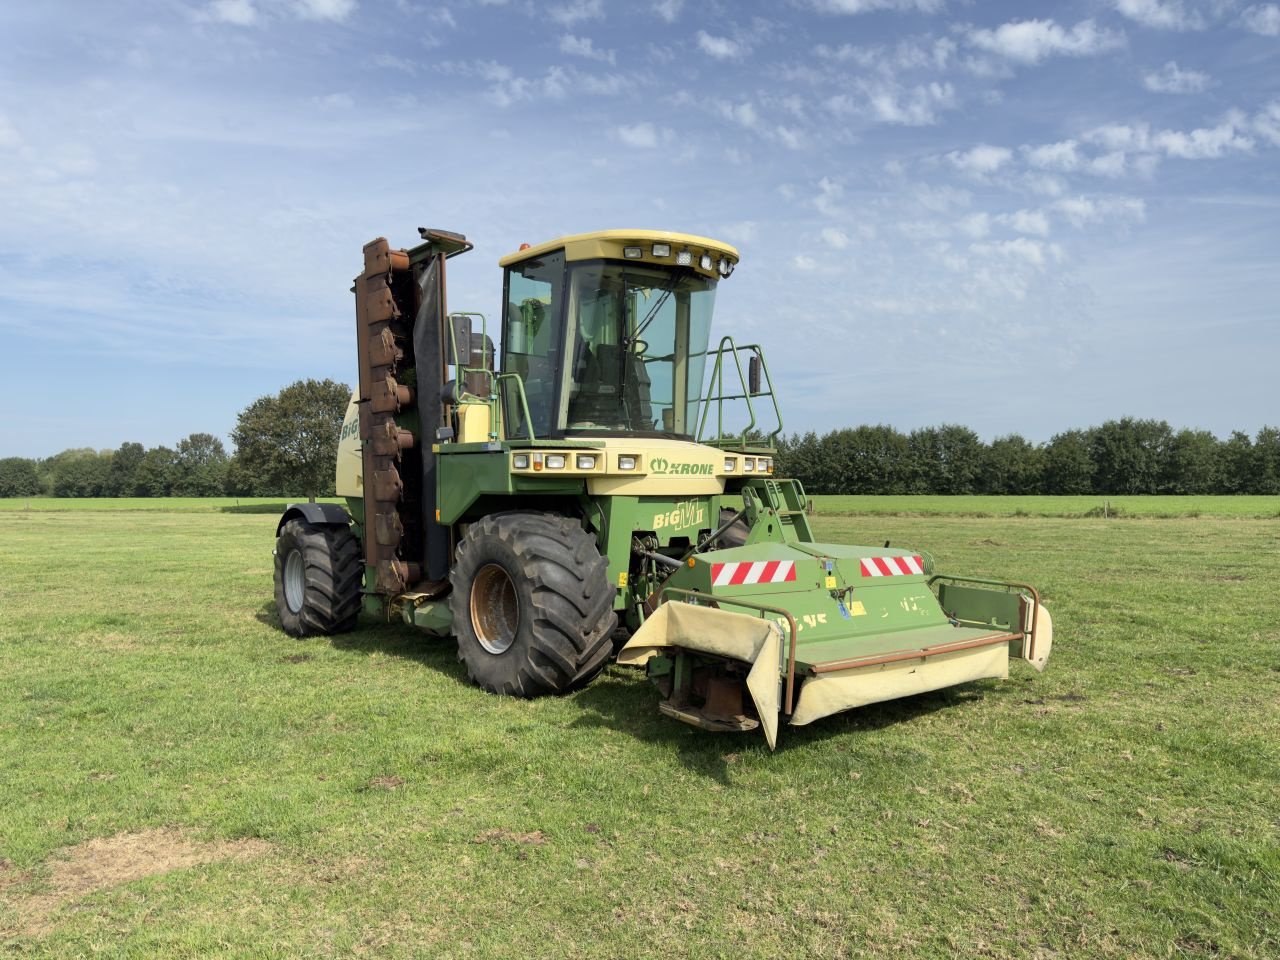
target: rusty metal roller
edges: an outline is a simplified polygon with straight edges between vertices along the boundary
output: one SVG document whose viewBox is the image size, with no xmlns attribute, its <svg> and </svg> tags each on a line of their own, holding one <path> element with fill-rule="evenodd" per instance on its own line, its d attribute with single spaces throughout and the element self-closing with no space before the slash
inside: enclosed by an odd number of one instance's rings
<svg viewBox="0 0 1280 960">
<path fill-rule="evenodd" d="M 365 304 L 365 322 L 369 326 L 399 318 L 401 313 L 385 276 L 368 277 L 367 283 L 368 291 Z"/>
<path fill-rule="evenodd" d="M 375 413 L 394 413 L 413 402 L 413 393 L 412 388 L 398 383 L 394 377 L 389 374 L 383 379 L 374 381 L 372 385 L 370 400 L 371 411 Z"/>
<path fill-rule="evenodd" d="M 374 453 L 379 456 L 399 458 L 402 452 L 412 447 L 415 441 L 414 435 L 409 431 L 401 429 L 388 417 L 386 420 L 374 428 L 372 439 Z"/>
<path fill-rule="evenodd" d="M 403 481 L 398 471 L 393 467 L 388 467 L 386 470 L 375 470 L 373 488 L 375 500 L 394 504 L 399 498 L 403 490 Z"/>
<path fill-rule="evenodd" d="M 409 258 L 406 250 L 392 250 L 385 238 L 379 237 L 364 246 L 365 274 L 369 276 L 380 274 L 387 274 L 393 271 L 404 271 L 409 269 Z"/>
<path fill-rule="evenodd" d="M 380 544 L 393 547 L 398 546 L 404 533 L 403 523 L 398 513 L 393 512 L 376 514 L 375 523 L 376 536 Z"/>
<path fill-rule="evenodd" d="M 396 339 L 390 328 L 383 328 L 381 332 L 370 337 L 369 344 L 369 358 L 372 366 L 393 366 L 403 359 L 404 351 L 397 344 Z"/>
</svg>

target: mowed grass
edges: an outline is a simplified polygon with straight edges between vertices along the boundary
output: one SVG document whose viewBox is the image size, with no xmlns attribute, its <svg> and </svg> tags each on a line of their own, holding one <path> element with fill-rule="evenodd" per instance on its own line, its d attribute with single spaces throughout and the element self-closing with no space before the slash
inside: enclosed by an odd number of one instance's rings
<svg viewBox="0 0 1280 960">
<path fill-rule="evenodd" d="M 294 641 L 275 630 L 270 600 L 272 517 L 208 512 L 34 511 L 5 514 L 0 568 L 0 939 L 15 956 L 742 957 L 1278 957 L 1280 946 L 1280 520 L 1122 520 L 815 517 L 822 538 L 927 548 L 944 571 L 1034 581 L 1055 614 L 1056 647 L 1049 669 L 880 705 L 783 732 L 772 755 L 758 736 L 713 736 L 661 718 L 643 676 L 617 667 L 576 695 L 532 702 L 495 698 L 468 686 L 449 644 L 401 626 L 371 624 L 336 640 Z"/>
<path fill-rule="evenodd" d="M 0 498 L 0 514 L 12 512 L 101 512 L 106 511 L 180 513 L 190 512 L 205 513 L 211 512 L 234 513 L 274 513 L 278 516 L 288 502 L 305 502 L 305 495 L 288 500 L 280 497 L 212 497 L 208 498 L 190 497 L 148 498 L 58 498 L 54 497 Z M 336 502 L 343 502 L 335 498 L 319 498 Z"/>
<path fill-rule="evenodd" d="M 935 516 L 1093 518 L 1156 517 L 1160 518 L 1231 517 L 1280 519 L 1280 496 L 1126 496 L 932 496 L 824 495 L 813 497 L 818 513 L 836 516 L 874 515 L 913 516 Z"/>
</svg>

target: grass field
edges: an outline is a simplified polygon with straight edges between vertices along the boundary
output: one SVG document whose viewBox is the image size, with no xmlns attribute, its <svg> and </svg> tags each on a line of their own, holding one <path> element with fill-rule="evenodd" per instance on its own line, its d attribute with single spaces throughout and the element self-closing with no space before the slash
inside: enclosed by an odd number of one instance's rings
<svg viewBox="0 0 1280 960">
<path fill-rule="evenodd" d="M 294 641 L 275 630 L 270 599 L 272 516 L 178 507 L 163 510 L 43 509 L 5 511 L 0 576 L 0 937 L 10 956 L 747 957 L 1280 957 L 1280 520 L 994 518 L 818 515 L 823 538 L 928 548 L 942 570 L 1033 581 L 1055 614 L 1056 648 L 1050 668 L 861 710 L 784 731 L 774 755 L 756 738 L 712 736 L 661 718 L 643 677 L 616 667 L 577 695 L 528 703 L 489 696 L 469 687 L 447 644 L 400 626 L 370 625 L 336 640 Z"/>
</svg>

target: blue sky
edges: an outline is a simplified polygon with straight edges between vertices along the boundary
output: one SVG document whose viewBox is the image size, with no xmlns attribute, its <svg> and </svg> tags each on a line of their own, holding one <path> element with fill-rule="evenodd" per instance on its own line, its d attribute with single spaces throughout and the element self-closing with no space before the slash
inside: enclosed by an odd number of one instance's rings
<svg viewBox="0 0 1280 960">
<path fill-rule="evenodd" d="M 0 455 L 47 455 L 68 446 L 172 443 L 193 430 L 227 435 L 240 408 L 301 376 L 354 379 L 353 309 L 348 291 L 364 242 L 377 234 L 411 245 L 421 224 L 467 233 L 477 250 L 451 262 L 451 308 L 495 311 L 500 297 L 499 255 L 561 234 L 623 226 L 676 229 L 723 238 L 739 246 L 744 260 L 717 298 L 718 329 L 765 343 L 789 429 L 885 422 L 904 430 L 945 421 L 969 424 L 987 439 L 1015 430 L 1032 439 L 1126 414 L 1225 432 L 1280 421 L 1280 4 L 1245 0 L 1098 0 L 1053 4 L 907 0 L 779 0 L 773 3 L 660 0 L 455 0 L 133 0 L 127 3 L 46 1 L 0 5 L 0 376 L 8 413 L 0 427 Z"/>
</svg>

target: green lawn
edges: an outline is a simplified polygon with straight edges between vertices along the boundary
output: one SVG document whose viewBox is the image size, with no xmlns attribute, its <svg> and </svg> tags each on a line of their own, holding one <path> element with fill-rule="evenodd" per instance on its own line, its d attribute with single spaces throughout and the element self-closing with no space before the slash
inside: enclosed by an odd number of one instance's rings
<svg viewBox="0 0 1280 960">
<path fill-rule="evenodd" d="M 180 512 L 273 513 L 280 514 L 287 502 L 301 502 L 306 500 L 306 496 L 298 496 L 290 501 L 280 497 L 269 498 L 231 497 L 197 498 L 62 498 L 44 497 L 22 498 L 0 498 L 0 513 L 15 512 L 99 512 L 108 511 L 176 513 Z M 320 498 L 340 502 L 335 498 Z"/>
<path fill-rule="evenodd" d="M 818 515 L 817 531 L 828 539 L 924 547 L 944 571 L 1030 580 L 1040 586 L 1055 617 L 1056 651 L 1045 675 L 1017 668 L 1013 677 L 873 707 L 783 732 L 773 755 L 758 737 L 713 736 L 659 717 L 654 693 L 640 675 L 616 667 L 579 694 L 531 703 L 491 697 L 468 686 L 448 644 L 399 626 L 371 625 L 337 640 L 294 641 L 275 630 L 270 598 L 272 516 L 195 509 L 58 511 L 59 501 L 33 501 L 33 509 L 5 513 L 0 572 L 0 941 L 13 956 L 733 957 L 1278 957 L 1280 946 L 1280 519 L 1125 520 Z"/>
</svg>

